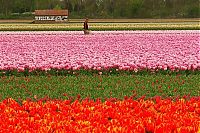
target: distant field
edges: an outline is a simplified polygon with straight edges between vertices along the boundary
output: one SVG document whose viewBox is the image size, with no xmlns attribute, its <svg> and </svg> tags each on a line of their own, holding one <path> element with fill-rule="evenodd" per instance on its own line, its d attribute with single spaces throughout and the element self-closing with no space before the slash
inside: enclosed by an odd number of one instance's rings
<svg viewBox="0 0 200 133">
<path fill-rule="evenodd" d="M 169 23 L 165 22 L 159 23 L 156 22 L 152 23 L 132 23 L 128 22 L 124 23 L 121 22 L 117 23 L 110 23 L 112 22 L 103 23 L 97 22 L 99 23 L 89 23 L 89 29 L 94 31 L 97 30 L 97 31 L 104 30 L 199 30 L 200 28 L 200 26 L 198 22 L 174 22 Z M 78 31 L 83 30 L 83 24 L 81 23 L 76 23 L 56 24 L 38 24 L 18 23 L 0 23 L 0 31 Z"/>
<path fill-rule="evenodd" d="M 90 19 L 88 20 L 92 23 L 95 23 L 108 22 L 125 23 L 155 23 L 176 22 L 200 22 L 200 18 L 193 18 L 189 19 L 185 18 L 187 19 Z M 0 23 L 30 23 L 34 21 L 30 19 L 27 20 L 27 19 L 22 20 L 20 19 L 21 20 L 17 20 L 11 19 L 13 20 L 0 19 Z M 74 23 L 79 23 L 84 21 L 84 19 L 69 19 L 69 22 Z"/>
<path fill-rule="evenodd" d="M 196 18 L 194 19 L 89 19 L 89 26 L 90 30 L 141 30 L 199 30 L 200 28 L 200 19 Z M 0 31 L 77 31 L 82 30 L 83 26 L 83 23 L 84 19 L 68 19 L 70 20 L 66 23 L 48 24 L 32 24 L 33 20 L 0 20 Z"/>
</svg>

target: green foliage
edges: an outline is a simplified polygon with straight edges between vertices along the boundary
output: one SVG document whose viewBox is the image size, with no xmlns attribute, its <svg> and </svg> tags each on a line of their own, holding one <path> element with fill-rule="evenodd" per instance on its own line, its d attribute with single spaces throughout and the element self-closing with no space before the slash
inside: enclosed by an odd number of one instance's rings
<svg viewBox="0 0 200 133">
<path fill-rule="evenodd" d="M 189 7 L 187 12 L 187 16 L 195 17 L 196 16 L 200 16 L 200 7 L 198 6 L 194 7 Z"/>
<path fill-rule="evenodd" d="M 35 9 L 69 9 L 70 13 L 73 13 L 68 17 L 75 18 L 80 18 L 86 16 L 90 18 L 185 18 L 183 17 L 192 18 L 200 18 L 200 7 L 199 9 L 200 1 L 198 0 L 61 0 L 5 0 L 0 0 L 0 11 L 1 15 L 0 18 L 4 18 L 12 13 L 34 12 Z"/>
<path fill-rule="evenodd" d="M 62 9 L 60 5 L 56 5 L 54 8 L 54 10 L 61 10 Z"/>
<path fill-rule="evenodd" d="M 190 95 L 191 96 L 199 96 L 200 90 L 199 86 L 200 80 L 199 75 L 187 75 L 183 74 L 171 75 L 155 74 L 137 75 L 122 74 L 106 75 L 93 75 L 77 74 L 65 76 L 50 76 L 52 75 L 44 76 L 29 76 L 25 77 L 23 76 L 19 77 L 15 76 L 6 76 L 0 77 L 0 100 L 11 97 L 17 100 L 21 99 L 24 100 L 27 98 L 32 98 L 33 100 L 36 95 L 37 99 L 47 97 L 55 99 L 65 99 L 76 98 L 76 96 L 80 94 L 82 99 L 88 97 L 94 99 L 99 98 L 103 99 L 113 97 L 120 99 L 122 99 L 126 96 L 132 96 L 136 99 L 141 97 L 145 95 L 147 98 L 151 98 L 155 96 L 160 96 L 164 98 L 168 97 L 175 98 L 178 96 Z"/>
<path fill-rule="evenodd" d="M 31 13 L 28 14 L 27 12 L 27 14 L 17 13 L 12 14 L 14 13 L 10 14 L 9 14 L 5 16 L 6 15 L 0 14 L 0 19 L 34 19 L 34 15 Z"/>
<path fill-rule="evenodd" d="M 132 18 L 136 16 L 136 14 L 138 14 L 140 10 L 143 5 L 144 0 L 130 0 L 129 5 L 128 12 L 127 10 L 129 18 Z"/>
</svg>

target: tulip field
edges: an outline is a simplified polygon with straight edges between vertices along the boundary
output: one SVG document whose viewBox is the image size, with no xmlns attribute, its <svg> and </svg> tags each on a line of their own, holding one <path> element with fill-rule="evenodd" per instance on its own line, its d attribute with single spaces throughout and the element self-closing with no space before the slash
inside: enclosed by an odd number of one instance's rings
<svg viewBox="0 0 200 133">
<path fill-rule="evenodd" d="M 70 133 L 105 133 L 109 132 L 114 133 L 200 133 L 200 34 L 199 30 L 134 30 L 125 30 L 117 31 L 112 30 L 108 31 L 93 31 L 88 35 L 84 35 L 82 31 L 0 31 L 0 133 L 20 132 L 33 133 L 41 132 Z"/>
<path fill-rule="evenodd" d="M 200 52 L 199 39 L 200 41 L 199 31 L 142 31 L 100 31 L 97 32 L 93 31 L 90 35 L 86 36 L 81 32 L 0 32 L 1 41 L 0 68 L 1 70 L 14 69 L 21 71 L 28 67 L 30 71 L 37 69 L 46 70 L 50 70 L 51 68 L 68 70 L 71 69 L 75 70 L 80 69 L 94 69 L 99 70 L 103 69 L 116 68 L 124 70 L 132 70 L 137 71 L 140 69 L 159 69 L 168 70 L 166 69 L 174 70 L 178 69 L 183 70 L 200 70 Z"/>
<path fill-rule="evenodd" d="M 151 20 L 148 24 L 147 22 L 141 23 L 133 23 L 123 22 L 118 23 L 104 22 L 105 23 L 95 22 L 89 23 L 89 29 L 95 31 L 99 31 L 112 30 L 113 31 L 118 30 L 200 30 L 199 20 L 195 22 L 177 22 L 171 23 L 161 22 L 163 23 L 155 22 L 151 22 Z M 1 20 L 0 22 L 0 31 L 78 31 L 76 30 L 81 31 L 83 27 L 83 21 L 75 22 L 71 22 L 63 24 L 40 24 L 20 23 L 1 23 Z"/>
</svg>

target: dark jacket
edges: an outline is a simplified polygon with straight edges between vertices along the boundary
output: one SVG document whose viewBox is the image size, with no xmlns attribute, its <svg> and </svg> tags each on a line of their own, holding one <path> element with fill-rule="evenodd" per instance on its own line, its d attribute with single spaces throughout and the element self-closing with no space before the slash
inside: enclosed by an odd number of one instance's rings
<svg viewBox="0 0 200 133">
<path fill-rule="evenodd" d="M 86 22 L 84 22 L 84 30 L 88 30 L 88 23 Z"/>
</svg>

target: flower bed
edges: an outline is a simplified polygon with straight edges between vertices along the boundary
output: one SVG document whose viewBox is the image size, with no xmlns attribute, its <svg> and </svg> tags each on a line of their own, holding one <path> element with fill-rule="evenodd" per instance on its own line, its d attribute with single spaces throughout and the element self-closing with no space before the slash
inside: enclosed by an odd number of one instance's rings
<svg viewBox="0 0 200 133">
<path fill-rule="evenodd" d="M 185 132 L 195 133 L 200 131 L 200 97 L 194 97 L 190 99 L 177 99 L 177 101 L 173 101 L 169 99 L 164 100 L 159 97 L 152 98 L 154 99 L 145 100 L 141 98 L 137 100 L 133 100 L 130 98 L 126 98 L 123 100 L 112 99 L 108 99 L 104 102 L 98 99 L 94 101 L 87 99 L 81 100 L 83 101 L 76 100 L 72 102 L 70 100 L 66 100 L 62 101 L 56 100 L 39 101 L 35 102 L 29 100 L 23 101 L 21 105 L 12 99 L 10 98 L 0 102 L 0 128 L 1 132 L 72 132 L 132 132 L 136 133 L 155 132 L 155 133 L 170 132 L 180 133 Z"/>
<path fill-rule="evenodd" d="M 93 31 L 92 34 L 86 36 L 82 34 L 82 32 L 69 32 L 0 32 L 0 45 L 1 49 L 0 56 L 0 70 L 9 70 L 16 69 L 23 72 L 25 68 L 29 68 L 30 71 L 37 69 L 43 70 L 56 69 L 63 69 L 67 70 L 71 69 L 76 70 L 83 69 L 87 70 L 92 69 L 98 70 L 112 68 L 118 68 L 121 70 L 132 70 L 137 71 L 141 69 L 159 69 L 166 70 L 168 69 L 173 70 L 177 69 L 182 70 L 200 70 L 199 53 L 200 49 L 199 44 L 199 31 L 114 31 L 106 31 L 102 32 Z"/>
<path fill-rule="evenodd" d="M 175 23 L 89 23 L 89 28 L 92 30 L 104 31 L 105 30 L 199 30 L 200 28 L 200 26 L 198 22 L 179 22 Z M 19 24 L 11 23 L 9 24 L 0 24 L 0 31 L 73 31 L 78 31 L 82 30 L 83 26 L 83 23 L 77 23 L 59 24 Z"/>
</svg>

